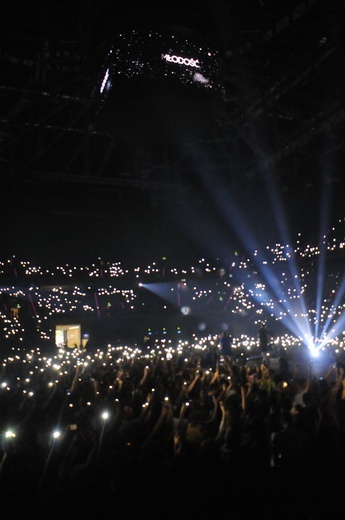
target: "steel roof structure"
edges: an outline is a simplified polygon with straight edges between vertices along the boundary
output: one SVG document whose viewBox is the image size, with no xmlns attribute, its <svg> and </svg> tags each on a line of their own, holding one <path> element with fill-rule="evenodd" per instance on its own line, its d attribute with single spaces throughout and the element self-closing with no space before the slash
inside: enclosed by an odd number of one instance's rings
<svg viewBox="0 0 345 520">
<path fill-rule="evenodd" d="M 79 224 L 71 224 L 77 236 L 80 221 L 93 222 L 94 231 L 114 226 L 127 207 L 132 209 L 125 232 L 130 233 L 135 220 L 141 219 L 144 211 L 154 212 L 157 232 L 162 207 L 173 225 L 175 215 L 182 216 L 185 206 L 203 208 L 210 212 L 235 200 L 248 208 L 248 212 L 265 206 L 259 194 L 268 189 L 280 196 L 280 202 L 293 222 L 306 228 L 319 217 L 325 192 L 331 193 L 328 204 L 332 217 L 342 216 L 344 189 L 345 113 L 345 5 L 339 0 L 231 0 L 174 2 L 66 1 L 25 2 L 13 0 L 2 2 L 0 9 L 0 184 L 5 227 L 10 235 L 36 222 L 50 221 L 49 233 L 61 234 L 71 221 L 77 219 Z M 198 35 L 199 41 L 215 46 L 222 57 L 223 103 L 203 128 L 183 142 L 132 139 L 94 124 L 96 72 L 105 50 L 115 34 L 129 28 L 154 28 L 163 26 L 172 32 L 181 27 Z"/>
</svg>

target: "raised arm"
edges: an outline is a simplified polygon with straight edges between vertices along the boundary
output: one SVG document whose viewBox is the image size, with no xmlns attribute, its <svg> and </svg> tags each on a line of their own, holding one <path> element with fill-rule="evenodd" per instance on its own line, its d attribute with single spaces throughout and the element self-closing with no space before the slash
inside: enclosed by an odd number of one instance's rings
<svg viewBox="0 0 345 520">
<path fill-rule="evenodd" d="M 344 369 L 341 365 L 341 367 L 337 368 L 336 375 L 336 379 L 335 383 L 332 387 L 331 390 L 331 394 L 335 397 L 336 397 L 341 387 L 343 387 L 344 375 Z"/>
</svg>

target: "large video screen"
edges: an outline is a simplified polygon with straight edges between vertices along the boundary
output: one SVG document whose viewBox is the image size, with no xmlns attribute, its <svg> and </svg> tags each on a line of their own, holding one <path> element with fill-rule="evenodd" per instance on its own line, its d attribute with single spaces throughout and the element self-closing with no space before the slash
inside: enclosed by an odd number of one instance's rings
<svg viewBox="0 0 345 520">
<path fill-rule="evenodd" d="M 225 94 L 222 82 L 223 76 L 223 62 L 221 54 L 217 49 L 212 49 L 206 44 L 201 44 L 184 36 L 151 31 L 143 32 L 133 30 L 116 36 L 99 66 L 100 72 L 94 94 L 94 98 L 96 102 L 98 123 L 102 126 L 124 132 L 129 128 L 134 132 L 143 127 L 145 135 L 150 130 L 160 135 L 164 132 L 164 124 L 159 121 L 164 119 L 167 126 L 170 118 L 175 120 L 169 126 L 178 126 L 178 120 L 175 114 L 188 125 L 188 119 L 194 126 L 194 130 L 209 120 L 210 113 L 224 101 Z M 151 122 L 150 129 L 144 125 L 149 118 Z M 154 129 L 158 119 L 160 124 Z"/>
</svg>

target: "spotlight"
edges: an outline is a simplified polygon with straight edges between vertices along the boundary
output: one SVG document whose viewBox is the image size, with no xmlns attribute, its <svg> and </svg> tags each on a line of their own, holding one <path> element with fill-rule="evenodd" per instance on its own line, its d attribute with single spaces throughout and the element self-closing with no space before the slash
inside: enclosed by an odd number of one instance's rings
<svg viewBox="0 0 345 520">
<path fill-rule="evenodd" d="M 310 354 L 312 358 L 317 358 L 321 355 L 320 354 L 319 348 L 318 350 L 315 346 L 311 348 L 310 349 Z"/>
</svg>

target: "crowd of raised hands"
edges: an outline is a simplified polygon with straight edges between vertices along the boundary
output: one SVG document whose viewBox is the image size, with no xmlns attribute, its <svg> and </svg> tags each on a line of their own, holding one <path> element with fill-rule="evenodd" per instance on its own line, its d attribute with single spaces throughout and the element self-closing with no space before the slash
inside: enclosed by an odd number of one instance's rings
<svg viewBox="0 0 345 520">
<path fill-rule="evenodd" d="M 244 499 L 247 513 L 256 508 L 247 495 L 273 492 L 274 488 L 284 489 L 287 497 L 292 474 L 296 490 L 307 479 L 310 485 L 318 485 L 325 475 L 336 475 L 345 462 L 345 390 L 344 367 L 340 363 L 331 366 L 322 378 L 314 376 L 310 365 L 302 376 L 297 364 L 291 369 L 274 370 L 264 363 L 251 364 L 220 355 L 216 346 L 201 352 L 175 353 L 170 356 L 147 353 L 119 361 L 116 356 L 96 355 L 91 360 L 87 351 L 79 352 L 75 360 L 64 363 L 65 353 L 60 353 L 60 377 L 52 377 L 52 366 L 40 370 L 35 354 L 24 362 L 19 356 L 3 364 L 1 376 L 1 453 L 0 476 L 4 495 L 13 507 L 39 508 L 43 518 L 54 510 L 72 507 L 85 512 L 90 507 L 104 508 L 129 496 L 126 511 L 154 511 L 145 498 L 150 497 L 158 514 L 169 500 L 170 513 L 177 514 L 181 505 L 181 494 L 197 508 L 199 515 L 208 517 L 217 505 L 222 512 L 230 501 L 240 517 Z M 31 383 L 32 393 L 23 390 L 28 378 Z M 316 498 L 317 512 L 322 510 L 320 495 Z M 210 492 L 221 494 L 215 504 Z"/>
</svg>

